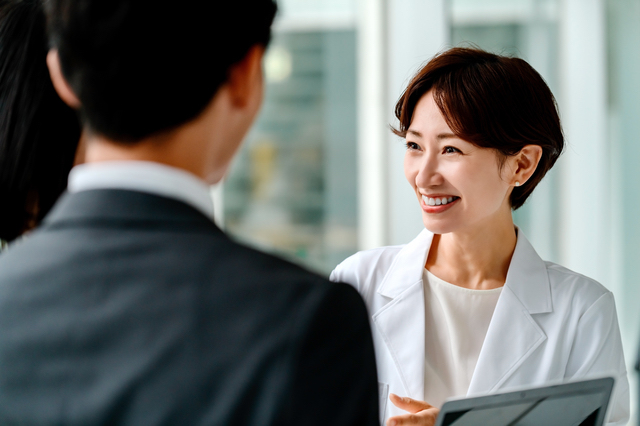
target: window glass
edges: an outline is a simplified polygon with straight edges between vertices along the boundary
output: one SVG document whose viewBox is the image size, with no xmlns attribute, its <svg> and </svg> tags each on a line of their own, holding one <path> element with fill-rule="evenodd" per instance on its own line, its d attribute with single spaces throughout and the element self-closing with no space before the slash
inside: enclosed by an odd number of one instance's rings
<svg viewBox="0 0 640 426">
<path fill-rule="evenodd" d="M 262 249 L 276 253 L 322 273 L 328 273 L 343 259 L 357 250 L 356 134 L 355 33 L 354 29 L 329 29 L 306 31 L 277 31 L 265 58 L 265 101 L 259 117 L 234 163 L 224 186 L 224 220 L 226 229 L 237 238 Z"/>
</svg>

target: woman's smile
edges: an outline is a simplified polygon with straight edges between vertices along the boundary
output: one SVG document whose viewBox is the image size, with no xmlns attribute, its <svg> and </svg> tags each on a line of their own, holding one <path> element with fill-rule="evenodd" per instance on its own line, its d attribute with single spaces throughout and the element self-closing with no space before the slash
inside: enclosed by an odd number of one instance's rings
<svg viewBox="0 0 640 426">
<path fill-rule="evenodd" d="M 431 195 L 433 196 L 421 195 L 422 200 L 421 205 L 423 210 L 427 213 L 441 213 L 453 207 L 460 198 L 460 197 L 448 195 Z"/>
</svg>

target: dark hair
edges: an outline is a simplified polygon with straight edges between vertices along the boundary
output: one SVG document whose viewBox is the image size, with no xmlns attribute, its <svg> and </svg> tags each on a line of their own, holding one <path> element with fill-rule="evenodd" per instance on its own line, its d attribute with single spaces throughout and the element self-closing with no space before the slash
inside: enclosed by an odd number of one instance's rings
<svg viewBox="0 0 640 426">
<path fill-rule="evenodd" d="M 270 39 L 270 29 L 277 7 L 273 0 L 244 0 L 222 1 L 200 0 L 161 1 L 157 0 L 47 0 L 50 41 L 58 50 L 63 74 L 82 104 L 80 112 L 83 122 L 90 130 L 122 143 L 132 143 L 150 135 L 176 127 L 194 118 L 201 113 L 227 78 L 230 67 L 241 60 L 253 45 L 267 45 Z"/>
<path fill-rule="evenodd" d="M 400 123 L 399 129 L 393 129 L 395 134 L 405 137 L 411 122 L 416 104 L 429 90 L 433 89 L 434 98 L 447 123 L 455 135 L 479 147 L 496 149 L 502 164 L 505 158 L 516 154 L 526 145 L 539 145 L 542 149 L 542 157 L 533 175 L 524 185 L 514 188 L 510 198 L 511 207 L 515 210 L 523 204 L 563 151 L 564 139 L 555 98 L 541 76 L 525 60 L 496 55 L 474 48 L 453 48 L 435 56 L 415 75 L 396 104 L 395 114 Z"/>
<path fill-rule="evenodd" d="M 57 95 L 50 80 L 46 64 L 47 46 L 44 15 L 39 0 L 0 0 L 0 208 L 0 239 L 8 241 L 12 240 L 43 218 L 66 187 L 68 174 L 72 166 L 80 134 L 80 128 L 76 114 Z"/>
</svg>

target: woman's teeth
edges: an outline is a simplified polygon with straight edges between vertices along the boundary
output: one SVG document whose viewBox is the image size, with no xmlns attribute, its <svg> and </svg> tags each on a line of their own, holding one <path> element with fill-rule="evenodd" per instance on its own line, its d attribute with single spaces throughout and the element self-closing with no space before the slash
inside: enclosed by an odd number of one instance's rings
<svg viewBox="0 0 640 426">
<path fill-rule="evenodd" d="M 449 203 L 453 201 L 459 197 L 445 197 L 431 198 L 423 195 L 422 198 L 425 203 L 426 204 L 432 206 L 440 205 L 444 205 Z"/>
</svg>

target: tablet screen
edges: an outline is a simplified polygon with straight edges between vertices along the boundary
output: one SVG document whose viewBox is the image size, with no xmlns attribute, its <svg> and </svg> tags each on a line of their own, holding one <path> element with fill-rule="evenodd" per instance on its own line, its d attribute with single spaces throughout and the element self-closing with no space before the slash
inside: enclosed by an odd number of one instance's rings
<svg viewBox="0 0 640 426">
<path fill-rule="evenodd" d="M 568 425 L 577 426 L 600 426 L 603 421 L 614 379 L 607 378 L 594 381 L 586 381 L 509 393 L 447 402 L 442 408 L 438 421 L 438 426 L 466 426 L 477 425 L 510 426 Z"/>
</svg>

